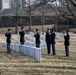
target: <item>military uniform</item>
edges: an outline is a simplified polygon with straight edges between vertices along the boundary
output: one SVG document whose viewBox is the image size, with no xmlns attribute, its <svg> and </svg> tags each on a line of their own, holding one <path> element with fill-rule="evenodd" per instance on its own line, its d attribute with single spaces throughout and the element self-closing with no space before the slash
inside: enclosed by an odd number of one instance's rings
<svg viewBox="0 0 76 75">
<path fill-rule="evenodd" d="M 6 32 L 5 35 L 7 38 L 6 43 L 7 41 L 7 53 L 11 53 L 10 45 L 11 41 L 11 34 L 12 36 L 11 32 Z"/>
</svg>

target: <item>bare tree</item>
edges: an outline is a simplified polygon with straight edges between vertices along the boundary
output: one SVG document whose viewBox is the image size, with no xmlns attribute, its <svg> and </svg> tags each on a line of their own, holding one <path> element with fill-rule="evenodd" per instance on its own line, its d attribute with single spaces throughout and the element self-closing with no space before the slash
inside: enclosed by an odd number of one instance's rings
<svg viewBox="0 0 76 75">
<path fill-rule="evenodd" d="M 25 15 L 29 17 L 29 30 L 31 30 L 32 22 L 32 14 L 34 16 L 35 11 L 38 11 L 38 9 L 40 13 L 41 11 L 42 17 L 42 23 L 43 21 L 42 28 L 43 33 L 44 31 L 45 19 L 45 15 L 48 13 L 53 13 L 54 14 L 55 13 L 56 16 L 61 16 L 66 18 L 67 19 L 72 19 L 76 20 L 76 13 L 75 15 L 76 7 L 76 1 L 74 0 L 63 0 L 65 1 L 60 0 L 33 0 L 31 3 L 31 0 L 26 1 L 26 0 L 20 3 L 16 2 L 17 4 L 16 5 L 18 6 L 14 7 L 15 11 L 16 21 L 16 32 L 17 34 L 18 20 L 18 16 L 21 16 L 19 15 L 25 13 Z M 60 5 L 60 6 L 56 4 L 52 5 L 51 3 L 55 3 L 56 2 L 59 1 Z M 20 7 L 23 11 L 21 13 L 20 9 Z M 47 9 L 46 6 L 50 7 Z M 53 10 L 54 12 L 54 13 L 52 12 Z M 50 16 L 49 14 L 48 16 Z M 56 22 L 57 24 L 57 21 Z"/>
</svg>

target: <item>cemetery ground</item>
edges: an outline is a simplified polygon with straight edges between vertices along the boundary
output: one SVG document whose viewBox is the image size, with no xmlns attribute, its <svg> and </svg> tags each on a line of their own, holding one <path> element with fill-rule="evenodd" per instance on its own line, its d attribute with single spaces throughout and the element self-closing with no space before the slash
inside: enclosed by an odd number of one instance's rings
<svg viewBox="0 0 76 75">
<path fill-rule="evenodd" d="M 4 33 L 5 30 L 6 32 L 8 28 L 11 28 L 13 33 L 14 33 L 15 29 L 15 27 L 3 27 L 5 28 L 1 27 L 0 29 L 0 33 Z M 37 28 L 41 31 L 42 30 L 42 26 L 41 25 L 37 26 L 36 25 L 31 27 L 32 31 L 34 31 L 34 33 Z M 44 26 L 44 30 L 47 30 L 47 28 L 51 28 L 55 25 L 54 24 L 52 25 L 46 25 Z M 29 27 L 27 26 L 25 26 L 25 30 L 28 31 Z M 20 27 L 18 26 L 19 31 L 21 27 L 20 25 Z"/>
<path fill-rule="evenodd" d="M 0 75 L 76 75 L 76 34 L 72 36 L 71 37 L 70 43 L 71 41 L 70 50 L 70 57 L 65 57 L 65 53 L 63 41 L 64 41 L 62 37 L 60 40 L 56 40 L 56 56 L 50 55 L 47 54 L 46 46 L 42 51 L 41 54 L 42 59 L 41 57 L 41 62 L 39 63 L 37 63 L 34 59 L 27 56 L 25 56 L 21 54 L 16 52 L 12 52 L 12 54 L 7 54 L 6 52 L 6 48 L 2 47 L 0 43 Z M 3 34 L 0 34 L 0 39 L 4 41 L 5 41 L 5 38 Z M 15 34 L 13 35 L 18 38 L 19 38 L 19 36 Z"/>
<path fill-rule="evenodd" d="M 0 29 L 0 33 L 2 33 L 3 34 L 5 30 L 6 32 L 8 28 L 11 28 L 13 33 L 15 33 L 15 27 L 3 27 L 5 28 L 1 27 Z M 37 25 L 31 27 L 31 28 L 34 33 L 36 29 L 40 29 L 38 30 L 42 31 L 42 26 L 41 25 L 35 26 Z M 53 24 L 51 25 L 45 25 L 44 27 L 44 31 L 46 31 L 48 27 L 49 28 L 57 27 Z M 62 28 L 66 29 L 68 27 L 65 25 L 60 25 L 56 28 L 58 29 L 62 29 Z M 73 32 L 76 32 L 76 28 L 70 28 L 69 30 Z M 25 30 L 28 31 L 29 27 L 27 26 L 25 26 Z M 18 26 L 19 31 L 21 27 Z"/>
</svg>

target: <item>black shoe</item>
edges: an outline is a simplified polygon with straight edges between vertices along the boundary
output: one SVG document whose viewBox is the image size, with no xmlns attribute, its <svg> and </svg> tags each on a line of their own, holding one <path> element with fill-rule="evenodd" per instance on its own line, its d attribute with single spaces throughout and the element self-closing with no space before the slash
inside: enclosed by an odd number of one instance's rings
<svg viewBox="0 0 76 75">
<path fill-rule="evenodd" d="M 7 54 L 11 54 L 11 52 L 7 52 Z"/>
<path fill-rule="evenodd" d="M 47 54 L 50 55 L 50 53 Z"/>
<path fill-rule="evenodd" d="M 69 57 L 69 55 L 66 55 L 66 57 Z"/>
</svg>

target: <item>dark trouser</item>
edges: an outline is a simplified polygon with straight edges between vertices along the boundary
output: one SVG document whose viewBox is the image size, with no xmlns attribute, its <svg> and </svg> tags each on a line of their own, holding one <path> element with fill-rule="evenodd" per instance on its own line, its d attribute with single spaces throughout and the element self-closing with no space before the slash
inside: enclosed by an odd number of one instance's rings
<svg viewBox="0 0 76 75">
<path fill-rule="evenodd" d="M 53 55 L 56 55 L 55 44 L 51 44 L 52 46 L 52 51 Z"/>
<path fill-rule="evenodd" d="M 65 45 L 65 48 L 66 56 L 69 56 L 69 46 L 67 45 Z"/>
<path fill-rule="evenodd" d="M 36 43 L 36 47 L 39 48 L 40 48 L 40 43 Z"/>
<path fill-rule="evenodd" d="M 7 53 L 11 53 L 10 44 L 11 43 L 7 43 Z"/>
<path fill-rule="evenodd" d="M 47 45 L 47 53 L 50 54 L 50 43 L 45 44 Z"/>
<path fill-rule="evenodd" d="M 21 42 L 20 45 L 19 49 L 20 51 L 21 54 L 22 45 L 24 45 L 24 42 Z"/>
<path fill-rule="evenodd" d="M 24 45 L 24 42 L 21 42 L 21 45 Z"/>
</svg>

